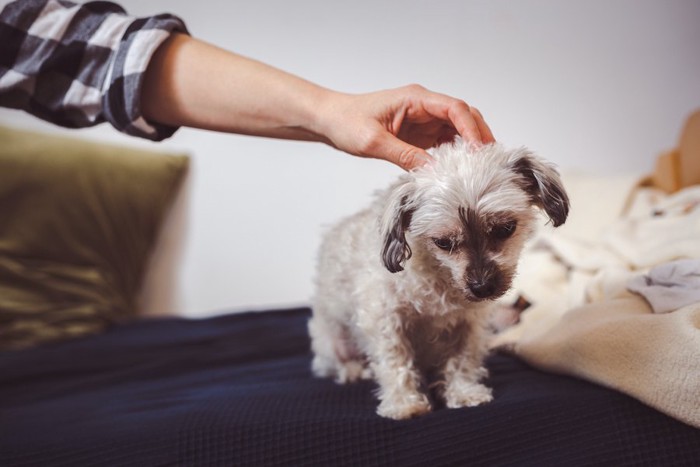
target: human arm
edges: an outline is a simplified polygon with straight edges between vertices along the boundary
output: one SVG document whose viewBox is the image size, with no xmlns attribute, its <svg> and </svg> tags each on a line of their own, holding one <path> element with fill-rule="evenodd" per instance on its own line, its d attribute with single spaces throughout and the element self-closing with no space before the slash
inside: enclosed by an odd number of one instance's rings
<svg viewBox="0 0 700 467">
<path fill-rule="evenodd" d="M 478 111 L 460 100 L 434 93 L 416 85 L 367 94 L 351 95 L 329 90 L 264 64 L 218 48 L 188 36 L 184 23 L 176 17 L 167 14 L 144 18 L 129 17 L 118 5 L 107 2 L 91 2 L 80 4 L 54 0 L 18 0 L 7 5 L 0 14 L 0 105 L 24 110 L 41 118 L 66 127 L 85 127 L 108 121 L 121 132 L 158 141 L 169 137 L 180 125 L 261 136 L 323 142 L 352 154 L 389 160 L 409 170 L 430 158 L 424 149 L 460 134 L 473 143 L 493 141 L 493 137 Z"/>
<path fill-rule="evenodd" d="M 185 35 L 173 34 L 156 52 L 146 72 L 142 97 L 143 112 L 148 119 L 170 125 L 181 125 L 220 131 L 278 138 L 323 142 L 354 155 L 385 159 L 407 169 L 415 168 L 429 158 L 424 149 L 453 138 L 457 133 L 474 144 L 493 142 L 493 136 L 478 110 L 457 99 L 432 92 L 416 85 L 366 94 L 344 94 L 321 87 L 303 79 L 254 60 L 232 53 Z"/>
</svg>

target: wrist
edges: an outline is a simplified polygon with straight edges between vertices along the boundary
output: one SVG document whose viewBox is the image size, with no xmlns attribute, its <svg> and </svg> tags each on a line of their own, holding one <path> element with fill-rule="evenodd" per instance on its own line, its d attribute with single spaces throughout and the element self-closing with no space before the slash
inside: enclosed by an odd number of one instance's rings
<svg viewBox="0 0 700 467">
<path fill-rule="evenodd" d="M 350 96 L 347 94 L 320 87 L 313 99 L 309 100 L 310 105 L 309 112 L 308 127 L 309 131 L 318 136 L 318 140 L 334 147 L 338 148 L 338 143 L 334 130 L 338 128 L 343 123 L 338 121 L 338 115 L 344 115 L 347 117 L 348 110 L 346 102 Z"/>
</svg>

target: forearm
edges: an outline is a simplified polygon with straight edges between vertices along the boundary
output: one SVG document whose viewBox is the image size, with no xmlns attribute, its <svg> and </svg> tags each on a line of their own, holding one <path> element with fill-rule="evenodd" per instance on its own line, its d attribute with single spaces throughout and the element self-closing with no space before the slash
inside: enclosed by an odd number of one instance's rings
<svg viewBox="0 0 700 467">
<path fill-rule="evenodd" d="M 229 52 L 186 35 L 174 34 L 156 52 L 145 74 L 141 103 L 144 115 L 148 120 L 172 126 L 186 126 L 225 132 L 280 138 L 330 142 L 317 131 L 318 111 L 331 97 L 339 94 L 257 61 Z"/>
</svg>

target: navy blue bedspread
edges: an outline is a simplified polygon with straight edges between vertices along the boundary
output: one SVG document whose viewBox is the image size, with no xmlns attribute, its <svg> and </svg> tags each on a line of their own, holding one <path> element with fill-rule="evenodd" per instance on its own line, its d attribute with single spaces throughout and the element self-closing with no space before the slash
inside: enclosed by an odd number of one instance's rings
<svg viewBox="0 0 700 467">
<path fill-rule="evenodd" d="M 104 334 L 40 348 L 0 354 L 0 466 L 167 465 L 200 466 L 279 465 L 432 465 L 567 465 L 698 465 L 700 461 L 700 431 L 667 417 L 621 394 L 579 380 L 538 372 L 510 356 L 495 355 L 488 361 L 496 400 L 487 406 L 457 410 L 441 409 L 415 420 L 396 422 L 376 416 L 372 382 L 343 386 L 311 377 L 309 342 L 305 328 L 309 310 L 295 310 L 225 316 L 203 320 L 168 319 L 136 322 L 115 327 Z"/>
</svg>

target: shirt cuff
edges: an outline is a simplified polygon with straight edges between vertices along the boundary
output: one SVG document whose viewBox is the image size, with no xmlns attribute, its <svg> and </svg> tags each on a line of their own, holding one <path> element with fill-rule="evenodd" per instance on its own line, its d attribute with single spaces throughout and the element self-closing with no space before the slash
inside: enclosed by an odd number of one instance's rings
<svg viewBox="0 0 700 467">
<path fill-rule="evenodd" d="M 103 93 L 103 110 L 105 119 L 121 132 L 155 141 L 160 141 L 171 136 L 179 127 L 169 126 L 147 121 L 142 114 L 140 101 L 145 72 L 155 52 L 172 33 L 189 33 L 183 21 L 174 15 L 162 14 L 145 18 L 132 18 L 121 39 L 105 83 L 106 88 Z"/>
</svg>

